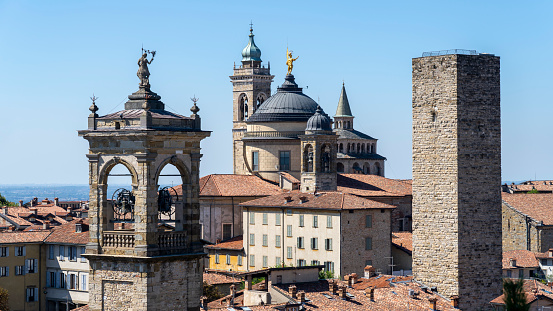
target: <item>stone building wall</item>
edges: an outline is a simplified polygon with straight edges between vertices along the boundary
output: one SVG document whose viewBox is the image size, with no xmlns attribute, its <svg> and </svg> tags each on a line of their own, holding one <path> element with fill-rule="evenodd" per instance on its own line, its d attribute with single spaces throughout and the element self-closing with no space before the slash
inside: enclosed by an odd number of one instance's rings
<svg viewBox="0 0 553 311">
<path fill-rule="evenodd" d="M 345 210 L 341 212 L 341 224 L 342 240 L 340 250 L 341 276 L 352 273 L 356 273 L 359 275 L 364 275 L 364 269 L 369 259 L 372 266 L 379 271 L 386 274 L 391 274 L 390 266 L 391 262 L 390 258 L 392 253 L 391 248 L 391 232 L 390 227 L 391 213 L 391 209 L 368 209 L 364 210 Z M 368 250 L 366 248 L 365 240 L 368 236 L 372 239 L 372 249 Z M 372 219 L 372 223 L 370 227 L 366 226 L 366 215 L 371 215 Z"/>
<path fill-rule="evenodd" d="M 245 154 L 248 162 L 245 165 L 251 169 L 252 161 L 252 151 L 259 151 L 259 170 L 257 171 L 262 178 L 275 182 L 279 182 L 279 159 L 280 151 L 290 151 L 290 170 L 286 171 L 299 180 L 301 177 L 301 165 L 300 161 L 301 155 L 300 139 L 286 139 L 282 140 L 274 139 L 268 140 L 244 141 L 246 146 L 245 149 L 246 150 Z M 247 170 L 249 175 L 249 169 L 245 169 Z"/>
<path fill-rule="evenodd" d="M 490 301 L 501 294 L 501 205 L 500 186 L 501 182 L 500 91 L 499 58 L 492 55 L 464 55 L 454 54 L 413 59 L 413 271 L 415 279 L 429 286 L 436 286 L 439 293 L 446 296 L 460 295 L 459 308 L 466 310 L 475 310 L 488 307 Z"/>
<path fill-rule="evenodd" d="M 503 252 L 507 251 L 518 250 L 527 250 L 527 240 L 528 240 L 525 216 L 518 212 L 514 209 L 503 202 L 502 207 L 502 244 Z"/>
</svg>

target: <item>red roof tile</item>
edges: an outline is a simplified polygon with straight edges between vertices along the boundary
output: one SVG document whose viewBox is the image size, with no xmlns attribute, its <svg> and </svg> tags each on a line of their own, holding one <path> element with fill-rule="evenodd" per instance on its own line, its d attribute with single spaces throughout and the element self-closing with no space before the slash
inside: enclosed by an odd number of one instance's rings
<svg viewBox="0 0 553 311">
<path fill-rule="evenodd" d="M 242 250 L 243 248 L 243 237 L 244 236 L 240 235 L 213 245 L 209 245 L 205 246 L 206 248 L 211 249 L 219 249 L 238 250 Z"/>
<path fill-rule="evenodd" d="M 539 267 L 539 263 L 534 253 L 530 251 L 524 250 L 516 250 L 514 251 L 509 251 L 503 252 L 503 256 L 502 263 L 503 269 L 529 268 L 535 268 Z M 516 259 L 516 267 L 512 267 L 510 263 L 511 258 Z"/>
<path fill-rule="evenodd" d="M 412 233 L 410 232 L 405 231 L 403 232 L 393 232 L 392 235 L 392 244 L 393 244 L 399 248 L 402 248 L 406 250 L 411 254 L 413 249 L 412 244 Z"/>
<path fill-rule="evenodd" d="M 202 177 L 200 180 L 200 197 L 210 196 L 235 197 L 243 196 L 244 197 L 256 197 L 276 194 L 281 192 L 279 187 L 256 176 L 252 175 L 220 174 L 213 174 Z M 182 185 L 174 187 L 178 194 L 182 195 Z"/>
<path fill-rule="evenodd" d="M 88 224 L 88 220 L 78 219 L 74 219 L 74 220 L 65 224 L 58 226 L 54 228 L 52 234 L 44 241 L 47 243 L 53 243 L 76 244 L 83 245 L 87 243 L 89 238 Z M 79 233 L 75 231 L 77 223 L 81 223 L 82 232 Z"/>
<path fill-rule="evenodd" d="M 16 231 L 12 232 L 0 232 L 0 244 L 28 243 L 36 243 L 43 242 L 51 233 L 51 231 Z"/>
<path fill-rule="evenodd" d="M 358 209 L 393 209 L 395 206 L 359 197 L 345 193 L 335 192 L 321 192 L 316 195 L 312 193 L 303 193 L 299 191 L 292 191 L 244 202 L 239 205 L 243 206 L 274 207 L 301 208 L 331 209 L 333 210 Z M 305 197 L 305 202 L 301 201 L 300 197 Z M 286 200 L 287 196 L 292 199 L 288 202 Z"/>
<path fill-rule="evenodd" d="M 537 221 L 543 221 L 544 225 L 553 225 L 553 193 L 539 193 L 531 194 L 523 193 L 513 194 L 502 192 L 502 197 L 503 201 L 513 208 Z"/>
<path fill-rule="evenodd" d="M 537 299 L 537 295 L 542 296 L 538 299 L 543 299 L 543 296 L 553 301 L 553 294 L 549 294 L 553 291 L 553 289 L 535 280 L 524 280 L 523 289 L 526 295 L 526 300 L 528 304 L 531 303 Z M 491 304 L 504 305 L 504 296 L 503 294 L 498 297 L 492 300 Z"/>
<path fill-rule="evenodd" d="M 338 191 L 366 197 L 373 196 L 408 196 L 412 195 L 412 188 L 411 183 L 405 180 L 395 180 L 376 175 L 354 174 L 338 174 Z"/>
<path fill-rule="evenodd" d="M 239 283 L 242 281 L 241 279 L 232 277 L 224 274 L 220 274 L 215 272 L 210 272 L 208 273 L 203 273 L 203 281 L 210 285 L 223 284 L 235 283 Z"/>
</svg>

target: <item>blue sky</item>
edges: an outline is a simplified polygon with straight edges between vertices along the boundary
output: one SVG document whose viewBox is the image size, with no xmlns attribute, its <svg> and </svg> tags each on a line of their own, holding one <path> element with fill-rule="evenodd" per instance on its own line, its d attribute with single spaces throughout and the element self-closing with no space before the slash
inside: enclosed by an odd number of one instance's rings
<svg viewBox="0 0 553 311">
<path fill-rule="evenodd" d="M 201 174 L 232 173 L 231 127 L 232 123 L 232 87 L 229 79 L 234 61 L 239 64 L 241 51 L 246 44 L 250 20 L 254 23 L 255 40 L 261 50 L 264 63 L 269 62 L 274 75 L 273 92 L 282 81 L 286 72 L 285 53 L 287 44 L 300 58 L 294 65 L 296 80 L 308 95 L 319 102 L 328 114 L 334 115 L 343 79 L 346 86 L 357 129 L 379 139 L 379 153 L 387 157 L 386 176 L 393 178 L 411 178 L 411 59 L 427 51 L 460 48 L 495 54 L 501 56 L 502 136 L 502 180 L 553 179 L 551 132 L 549 126 L 553 110 L 551 103 L 553 23 L 551 17 L 553 1 L 306 1 L 302 2 L 246 1 L 0 1 L 0 91 L 0 184 L 40 183 L 83 184 L 88 183 L 87 141 L 77 136 L 77 130 L 86 129 L 92 92 L 99 97 L 97 104 L 101 115 L 122 109 L 127 96 L 138 89 L 137 66 L 141 46 L 157 52 L 155 61 L 150 67 L 152 89 L 159 94 L 169 110 L 188 115 L 192 96 L 197 96 L 204 129 L 213 131 L 212 136 L 203 142 Z"/>
</svg>

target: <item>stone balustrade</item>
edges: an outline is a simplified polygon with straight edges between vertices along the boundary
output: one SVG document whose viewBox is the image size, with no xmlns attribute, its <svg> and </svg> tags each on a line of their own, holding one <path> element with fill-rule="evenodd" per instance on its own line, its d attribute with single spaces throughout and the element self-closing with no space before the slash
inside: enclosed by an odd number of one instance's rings
<svg viewBox="0 0 553 311">
<path fill-rule="evenodd" d="M 158 246 L 160 250 L 181 249 L 187 246 L 186 240 L 186 236 L 185 232 L 158 232 Z"/>
<path fill-rule="evenodd" d="M 110 248 L 133 248 L 135 243 L 135 236 L 134 232 L 124 231 L 105 231 L 103 234 L 103 247 Z"/>
</svg>

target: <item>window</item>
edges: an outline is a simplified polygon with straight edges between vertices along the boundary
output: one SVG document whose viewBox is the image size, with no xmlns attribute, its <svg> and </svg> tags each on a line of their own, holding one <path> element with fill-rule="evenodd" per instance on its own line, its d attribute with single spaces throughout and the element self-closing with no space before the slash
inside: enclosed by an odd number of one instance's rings
<svg viewBox="0 0 553 311">
<path fill-rule="evenodd" d="M 55 252 L 54 254 L 55 249 L 55 245 L 49 245 L 48 259 L 53 260 L 55 256 Z"/>
<path fill-rule="evenodd" d="M 59 260 L 61 261 L 65 260 L 65 247 L 62 245 L 60 245 L 59 248 Z"/>
<path fill-rule="evenodd" d="M 320 262 L 317 260 L 312 260 L 311 265 L 314 266 L 320 265 Z"/>
<path fill-rule="evenodd" d="M 69 260 L 72 261 L 76 261 L 77 259 L 77 248 L 74 246 L 70 246 L 68 247 L 69 255 Z"/>
<path fill-rule="evenodd" d="M 304 247 L 304 237 L 298 237 L 297 240 L 297 246 L 299 249 L 303 249 Z"/>
<path fill-rule="evenodd" d="M 287 216 L 292 216 L 293 215 L 293 211 L 290 209 L 289 208 L 286 212 Z"/>
<path fill-rule="evenodd" d="M 325 250 L 330 251 L 332 250 L 332 240 L 330 237 L 329 239 L 325 239 Z"/>
<path fill-rule="evenodd" d="M 287 237 L 292 237 L 292 225 L 287 225 Z"/>
<path fill-rule="evenodd" d="M 279 154 L 279 161 L 280 171 L 286 171 L 290 170 L 290 151 L 280 151 Z"/>
<path fill-rule="evenodd" d="M 60 277 L 59 288 L 66 288 L 66 275 L 62 272 L 61 271 L 59 275 Z"/>
<path fill-rule="evenodd" d="M 25 271 L 24 266 L 20 265 L 22 266 L 15 266 L 15 275 L 24 275 Z"/>
<path fill-rule="evenodd" d="M 366 260 L 365 262 L 365 266 L 372 266 L 372 260 Z"/>
<path fill-rule="evenodd" d="M 304 215 L 299 215 L 299 227 L 304 227 Z"/>
<path fill-rule="evenodd" d="M 315 215 L 313 217 L 313 226 L 314 228 L 318 228 L 318 217 L 319 216 Z"/>
<path fill-rule="evenodd" d="M 512 271 L 511 270 L 507 270 L 507 276 L 508 278 L 512 278 Z"/>
<path fill-rule="evenodd" d="M 238 259 L 237 262 L 238 260 L 238 265 L 241 266 L 242 266 L 242 264 L 243 258 L 241 254 L 238 255 Z"/>
<path fill-rule="evenodd" d="M 7 247 L 0 247 L 0 257 L 5 257 L 9 256 L 9 248 Z"/>
<path fill-rule="evenodd" d="M 268 267 L 268 256 L 264 256 L 262 257 L 263 265 L 262 267 L 264 268 Z"/>
<path fill-rule="evenodd" d="M 267 213 L 263 213 L 263 225 L 268 225 L 268 215 Z"/>
<path fill-rule="evenodd" d="M 27 293 L 26 298 L 27 302 L 33 302 L 38 301 L 38 288 L 36 287 L 28 287 L 26 293 Z"/>
<path fill-rule="evenodd" d="M 281 237 L 280 235 L 276 235 L 275 238 L 275 247 L 281 247 Z"/>
<path fill-rule="evenodd" d="M 365 227 L 367 228 L 371 228 L 372 226 L 372 215 L 366 215 L 365 220 Z"/>
<path fill-rule="evenodd" d="M 0 267 L 0 277 L 5 277 L 9 276 L 9 267 L 7 266 L 3 266 L 5 267 Z"/>
<path fill-rule="evenodd" d="M 365 240 L 365 249 L 368 250 L 372 250 L 372 238 L 370 237 L 366 237 Z"/>
<path fill-rule="evenodd" d="M 226 256 L 226 264 L 229 265 L 231 264 L 231 257 L 228 253 Z"/>
<path fill-rule="evenodd" d="M 297 262 L 297 266 L 300 267 L 306 266 L 306 260 L 302 259 L 298 259 Z"/>
<path fill-rule="evenodd" d="M 78 279 L 77 274 L 72 273 L 70 274 L 69 275 L 69 289 L 74 289 L 72 290 L 78 289 Z"/>
<path fill-rule="evenodd" d="M 25 264 L 26 262 L 27 272 L 28 273 L 36 273 L 38 272 L 37 269 L 38 260 L 36 259 L 26 259 Z"/>
<path fill-rule="evenodd" d="M 282 266 L 282 262 L 281 257 L 276 257 L 275 259 L 276 265 L 277 267 Z"/>
<path fill-rule="evenodd" d="M 327 216 L 327 228 L 332 228 L 332 216 Z"/>
<path fill-rule="evenodd" d="M 81 247 L 81 262 L 86 262 L 86 258 L 82 256 L 82 255 L 86 253 L 86 247 L 82 246 L 84 247 Z"/>
<path fill-rule="evenodd" d="M 232 224 L 228 223 L 222 225 L 223 233 L 223 240 L 226 240 L 231 238 L 232 236 Z"/>
<path fill-rule="evenodd" d="M 220 263 L 219 258 L 219 254 L 215 254 L 215 264 L 219 264 Z"/>
<path fill-rule="evenodd" d="M 268 236 L 267 234 L 263 234 L 262 237 L 262 246 L 263 246 L 267 247 L 268 245 Z"/>
<path fill-rule="evenodd" d="M 255 265 L 255 255 L 250 255 L 250 261 L 249 265 L 252 267 L 256 266 Z"/>
<path fill-rule="evenodd" d="M 54 288 L 56 287 L 56 272 L 52 271 L 51 270 L 48 274 L 49 278 L 48 286 Z"/>
<path fill-rule="evenodd" d="M 520 279 L 524 278 L 524 270 L 523 269 L 519 269 L 519 278 L 522 278 Z"/>
<path fill-rule="evenodd" d="M 255 214 L 254 212 L 250 212 L 250 224 L 255 224 Z"/>
<path fill-rule="evenodd" d="M 318 238 L 311 238 L 311 249 L 316 250 L 318 249 Z"/>
<path fill-rule="evenodd" d="M 25 256 L 26 254 L 25 246 L 16 246 L 15 249 L 15 256 Z"/>
<path fill-rule="evenodd" d="M 250 234 L 249 242 L 249 246 L 250 245 L 252 246 L 255 245 L 255 234 Z"/>
<path fill-rule="evenodd" d="M 287 258 L 290 259 L 292 258 L 292 247 L 287 247 Z"/>
<path fill-rule="evenodd" d="M 276 226 L 280 226 L 281 224 L 281 215 L 278 213 L 276 213 L 275 216 L 275 224 Z"/>
<path fill-rule="evenodd" d="M 330 261 L 326 261 L 328 262 L 324 262 L 324 267 L 325 271 L 335 272 L 334 271 L 334 263 Z"/>
<path fill-rule="evenodd" d="M 81 290 L 85 291 L 89 290 L 87 288 L 87 274 L 81 274 Z"/>
<path fill-rule="evenodd" d="M 252 154 L 252 170 L 254 171 L 258 171 L 259 169 L 259 152 L 257 151 L 253 151 Z"/>
</svg>

